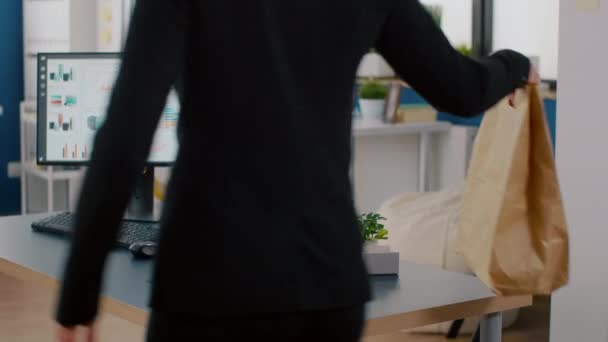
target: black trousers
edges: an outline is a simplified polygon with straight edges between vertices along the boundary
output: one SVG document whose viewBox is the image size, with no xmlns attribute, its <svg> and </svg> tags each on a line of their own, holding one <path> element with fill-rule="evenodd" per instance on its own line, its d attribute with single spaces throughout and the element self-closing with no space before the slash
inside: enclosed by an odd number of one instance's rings
<svg viewBox="0 0 608 342">
<path fill-rule="evenodd" d="M 216 318 L 185 314 L 171 314 L 155 311 L 151 313 L 148 329 L 147 342 L 213 341 L 235 341 L 296 342 L 300 341 L 313 342 L 321 341 L 344 342 L 355 342 L 360 340 L 364 324 L 364 305 L 355 307 L 333 310 L 299 313 L 258 315 Z"/>
</svg>

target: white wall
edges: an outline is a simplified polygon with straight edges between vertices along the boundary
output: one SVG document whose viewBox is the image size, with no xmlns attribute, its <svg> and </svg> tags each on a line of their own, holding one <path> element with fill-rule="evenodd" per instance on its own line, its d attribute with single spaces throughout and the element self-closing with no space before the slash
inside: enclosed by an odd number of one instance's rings
<svg viewBox="0 0 608 342">
<path fill-rule="evenodd" d="M 399 136 L 372 136 L 355 138 L 353 171 L 354 177 L 355 203 L 359 213 L 376 211 L 383 203 L 397 195 L 409 192 L 418 192 L 418 149 L 419 143 L 417 135 Z M 429 160 L 428 189 L 432 191 L 441 190 L 459 183 L 465 179 L 468 161 L 472 147 L 472 141 L 471 128 L 460 126 L 454 126 L 447 132 L 433 134 L 431 141 Z"/>
<path fill-rule="evenodd" d="M 41 1 L 27 0 L 23 2 L 24 19 L 23 23 L 24 27 L 24 94 L 26 99 L 33 101 L 36 99 L 36 89 L 37 61 L 36 54 L 39 52 L 58 52 L 69 51 L 70 47 L 69 34 L 69 3 L 67 0 L 55 1 Z M 45 18 L 58 18 L 55 20 L 49 20 Z"/>
<path fill-rule="evenodd" d="M 359 137 L 355 139 L 354 150 L 354 185 L 356 206 L 359 212 L 365 212 L 376 211 L 383 202 L 399 194 L 406 192 L 416 192 L 418 188 L 418 141 L 416 135 L 408 136 L 391 136 Z"/>
<path fill-rule="evenodd" d="M 464 44 L 471 47 L 472 41 L 472 0 L 421 0 L 421 3 L 429 5 L 440 5 L 443 7 L 442 28 L 453 45 Z"/>
<path fill-rule="evenodd" d="M 559 28 L 559 0 L 494 0 L 494 49 L 512 48 L 529 56 L 540 56 L 540 76 L 547 79 L 557 79 L 558 73 L 558 57 L 557 59 Z"/>
<path fill-rule="evenodd" d="M 98 51 L 111 52 L 121 51 L 126 37 L 131 15 L 135 0 L 97 0 L 97 47 Z"/>
<path fill-rule="evenodd" d="M 95 51 L 96 45 L 96 25 L 95 21 L 96 7 L 92 0 L 26 0 L 23 2 L 24 18 L 24 92 L 26 100 L 35 101 L 36 97 L 37 53 L 44 52 L 66 52 L 73 51 L 86 52 Z"/>
<path fill-rule="evenodd" d="M 551 342 L 570 342 L 574 341 L 595 342 L 608 341 L 608 269 L 606 265 L 608 260 L 608 155 L 605 150 L 608 145 L 608 116 L 605 97 L 605 83 L 608 78 L 608 45 L 605 40 L 608 29 L 608 2 L 603 1 L 600 12 L 588 12 L 577 10 L 574 0 L 561 0 L 559 69 L 560 75 L 558 95 L 559 99 L 557 129 L 557 160 L 571 234 L 571 284 L 552 298 Z"/>
</svg>

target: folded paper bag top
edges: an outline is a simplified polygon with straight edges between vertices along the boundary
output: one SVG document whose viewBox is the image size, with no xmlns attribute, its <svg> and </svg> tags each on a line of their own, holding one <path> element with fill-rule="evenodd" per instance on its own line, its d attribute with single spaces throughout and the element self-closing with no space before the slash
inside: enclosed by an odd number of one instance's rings
<svg viewBox="0 0 608 342">
<path fill-rule="evenodd" d="M 525 90 L 518 91 L 513 107 L 506 98 L 488 111 L 483 120 L 474 148 L 465 190 L 458 236 L 458 249 L 471 269 L 489 288 L 502 295 L 531 294 L 546 295 L 567 284 L 569 275 L 569 246 L 566 221 L 549 132 L 541 99 L 536 86 L 530 86 Z"/>
</svg>

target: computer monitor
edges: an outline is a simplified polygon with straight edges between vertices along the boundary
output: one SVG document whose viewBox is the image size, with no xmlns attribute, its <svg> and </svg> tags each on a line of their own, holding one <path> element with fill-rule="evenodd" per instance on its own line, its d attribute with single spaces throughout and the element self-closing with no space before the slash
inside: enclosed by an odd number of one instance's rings
<svg viewBox="0 0 608 342">
<path fill-rule="evenodd" d="M 44 53 L 38 55 L 38 120 L 37 160 L 40 165 L 86 165 L 90 159 L 95 135 L 104 122 L 112 89 L 120 67 L 120 54 L 114 53 Z M 177 94 L 173 91 L 168 97 L 166 106 L 161 116 L 148 159 L 149 166 L 165 166 L 174 163 L 178 150 L 177 131 L 177 122 L 180 108 Z"/>
<path fill-rule="evenodd" d="M 104 123 L 111 93 L 121 64 L 120 53 L 42 53 L 38 55 L 37 122 L 37 163 L 43 165 L 85 166 L 89 163 L 96 133 Z M 178 150 L 177 128 L 180 106 L 177 94 L 173 90 L 168 96 L 167 102 L 161 116 L 148 158 L 147 166 L 142 172 L 125 217 L 126 219 L 140 221 L 157 221 L 158 216 L 154 212 L 154 166 L 169 166 L 174 163 Z"/>
</svg>

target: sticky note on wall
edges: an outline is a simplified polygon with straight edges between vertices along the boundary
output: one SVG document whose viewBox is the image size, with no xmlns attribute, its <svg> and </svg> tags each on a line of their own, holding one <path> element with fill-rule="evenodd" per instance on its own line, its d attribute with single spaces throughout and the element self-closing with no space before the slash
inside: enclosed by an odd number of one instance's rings
<svg viewBox="0 0 608 342">
<path fill-rule="evenodd" d="M 101 15 L 103 22 L 107 23 L 111 23 L 112 21 L 113 14 L 112 12 L 112 8 L 110 4 L 105 4 L 101 12 Z"/>
<path fill-rule="evenodd" d="M 111 44 L 113 39 L 112 30 L 110 27 L 105 27 L 101 30 L 100 34 L 101 42 L 102 40 L 103 44 Z"/>
</svg>

